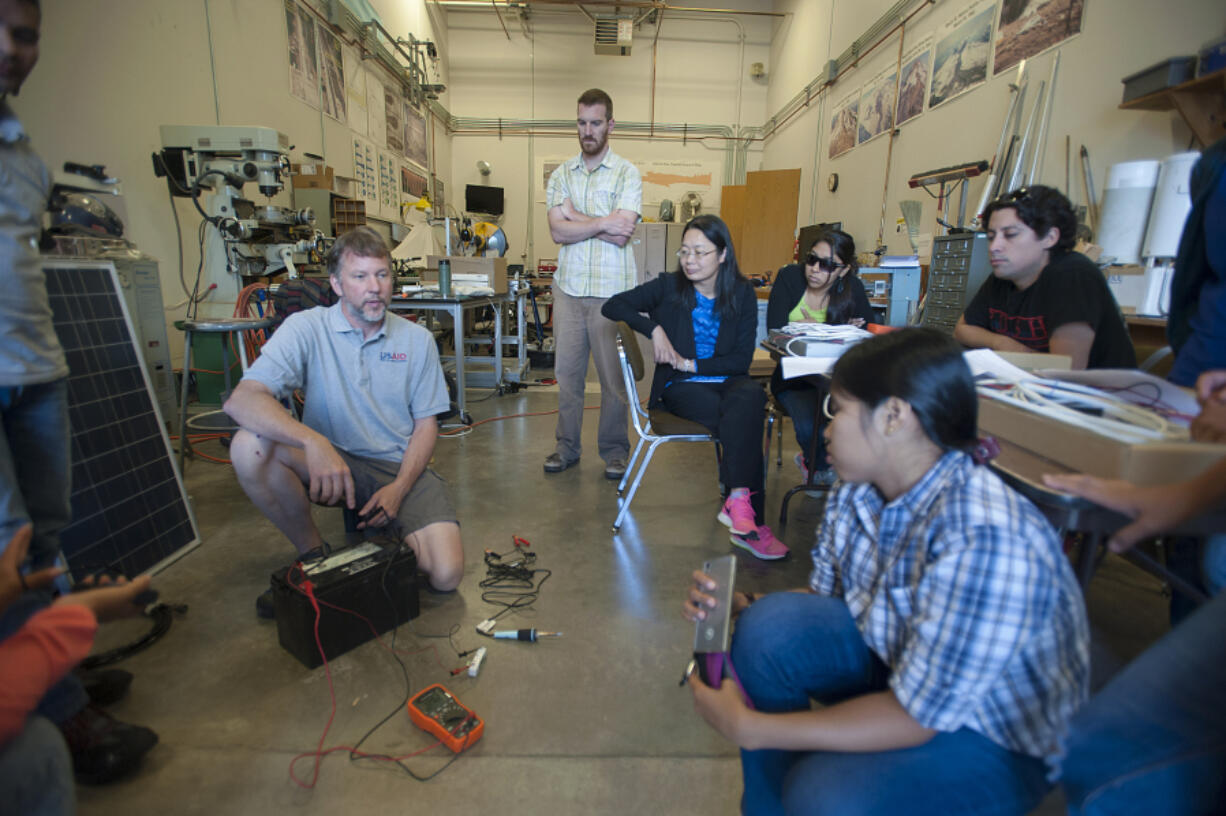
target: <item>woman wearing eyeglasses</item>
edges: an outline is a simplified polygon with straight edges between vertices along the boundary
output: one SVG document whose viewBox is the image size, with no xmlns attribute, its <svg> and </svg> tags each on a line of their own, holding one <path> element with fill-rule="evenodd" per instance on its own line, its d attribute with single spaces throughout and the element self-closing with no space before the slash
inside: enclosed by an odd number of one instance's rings
<svg viewBox="0 0 1226 816">
<path fill-rule="evenodd" d="M 977 397 L 971 373 L 957 342 L 933 329 L 907 328 L 853 345 L 832 369 L 828 447 L 841 481 L 828 498 L 813 553 L 808 587 L 762 595 L 734 593 L 732 607 L 739 612 L 730 652 L 733 669 L 724 681 L 689 680 L 697 712 L 722 735 L 741 748 L 744 814 L 1028 814 L 1049 790 L 1048 769 L 1058 759 L 1071 716 L 1086 697 L 1089 680 L 1089 636 L 1084 601 L 1057 533 L 1037 509 L 969 455 L 977 442 Z M 711 577 L 696 572 L 682 611 L 688 621 L 702 621 L 714 605 Z"/>
<path fill-rule="evenodd" d="M 862 326 L 875 319 L 863 283 L 859 280 L 854 239 L 844 231 L 830 230 L 819 234 L 802 264 L 788 265 L 779 271 L 774 280 L 768 305 L 767 328 L 772 331 L 791 323 L 851 324 Z M 809 469 L 817 469 L 814 480 L 820 484 L 833 484 L 834 474 L 827 464 L 820 427 L 815 426 L 817 407 L 827 390 L 804 379 L 783 380 L 781 366 L 777 366 L 771 378 L 770 391 L 791 417 L 800 451 L 795 460 L 807 479 Z M 808 461 L 809 451 L 816 434 L 817 449 L 813 461 Z"/>
<path fill-rule="evenodd" d="M 763 560 L 784 558 L 789 551 L 762 522 L 763 514 L 764 465 L 759 444 L 764 426 L 765 392 L 748 374 L 756 342 L 757 300 L 753 288 L 740 272 L 726 223 L 714 215 L 699 215 L 686 225 L 678 255 L 680 269 L 610 298 L 602 308 L 602 315 L 611 321 L 623 321 L 652 340 L 656 365 L 649 404 L 703 425 L 719 438 L 723 451 L 720 477 L 730 492 L 717 518 L 731 529 L 731 542 Z"/>
</svg>

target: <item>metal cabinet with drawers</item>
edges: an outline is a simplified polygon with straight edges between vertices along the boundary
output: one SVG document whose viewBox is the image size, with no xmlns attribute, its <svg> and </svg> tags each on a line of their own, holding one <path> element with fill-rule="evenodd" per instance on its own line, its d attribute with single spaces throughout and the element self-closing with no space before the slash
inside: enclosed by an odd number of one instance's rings
<svg viewBox="0 0 1226 816">
<path fill-rule="evenodd" d="M 988 239 L 985 233 L 965 233 L 934 237 L 926 300 L 922 325 L 936 328 L 951 333 L 966 306 L 991 272 L 988 254 Z"/>
</svg>

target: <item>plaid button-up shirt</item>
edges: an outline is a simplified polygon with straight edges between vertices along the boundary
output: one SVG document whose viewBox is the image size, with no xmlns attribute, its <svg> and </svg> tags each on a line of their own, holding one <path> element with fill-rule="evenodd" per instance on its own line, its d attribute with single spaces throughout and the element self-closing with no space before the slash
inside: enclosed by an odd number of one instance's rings
<svg viewBox="0 0 1226 816">
<path fill-rule="evenodd" d="M 1088 628 L 1082 595 L 1054 531 L 1033 505 L 1003 484 L 997 476 L 962 453 L 947 453 L 909 491 L 887 504 L 872 485 L 843 483 L 831 494 L 813 555 L 814 567 L 809 584 L 815 592 L 844 598 L 869 648 L 890 668 L 889 685 L 905 709 L 923 726 L 945 732 L 967 727 L 1012 750 L 1053 761 L 1059 757 L 1069 717 L 1087 697 L 1089 676 Z"/>
<path fill-rule="evenodd" d="M 609 149 L 595 170 L 588 172 L 581 154 L 559 165 L 550 176 L 547 193 L 547 208 L 554 208 L 568 198 L 576 210 L 588 216 L 601 217 L 620 209 L 642 214 L 642 185 L 640 173 L 632 164 Z M 622 247 L 598 238 L 591 238 L 569 245 L 559 247 L 558 269 L 553 280 L 565 292 L 573 296 L 606 298 L 633 287 L 636 282 L 636 267 L 631 242 Z"/>
</svg>

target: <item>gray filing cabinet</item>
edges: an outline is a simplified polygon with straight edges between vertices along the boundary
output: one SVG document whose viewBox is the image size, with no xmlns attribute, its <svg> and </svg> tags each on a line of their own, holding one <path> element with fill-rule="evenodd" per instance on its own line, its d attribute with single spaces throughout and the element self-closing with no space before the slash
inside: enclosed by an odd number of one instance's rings
<svg viewBox="0 0 1226 816">
<path fill-rule="evenodd" d="M 676 253 L 680 246 L 684 225 L 676 223 L 650 223 L 642 222 L 637 225 L 631 239 L 637 270 L 637 283 L 641 284 L 656 277 L 663 272 L 676 271 L 678 264 Z"/>
<path fill-rule="evenodd" d="M 927 297 L 922 324 L 951 333 L 966 306 L 991 272 L 988 254 L 988 239 L 985 233 L 966 233 L 934 237 L 927 292 Z"/>
</svg>

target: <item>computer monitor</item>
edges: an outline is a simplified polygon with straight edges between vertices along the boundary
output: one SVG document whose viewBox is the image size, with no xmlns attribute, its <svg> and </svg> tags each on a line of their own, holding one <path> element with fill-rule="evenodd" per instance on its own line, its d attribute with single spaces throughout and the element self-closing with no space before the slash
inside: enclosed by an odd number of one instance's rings
<svg viewBox="0 0 1226 816">
<path fill-rule="evenodd" d="M 465 208 L 467 212 L 491 215 L 502 215 L 504 211 L 504 188 L 469 184 L 466 186 L 465 203 Z"/>
</svg>

